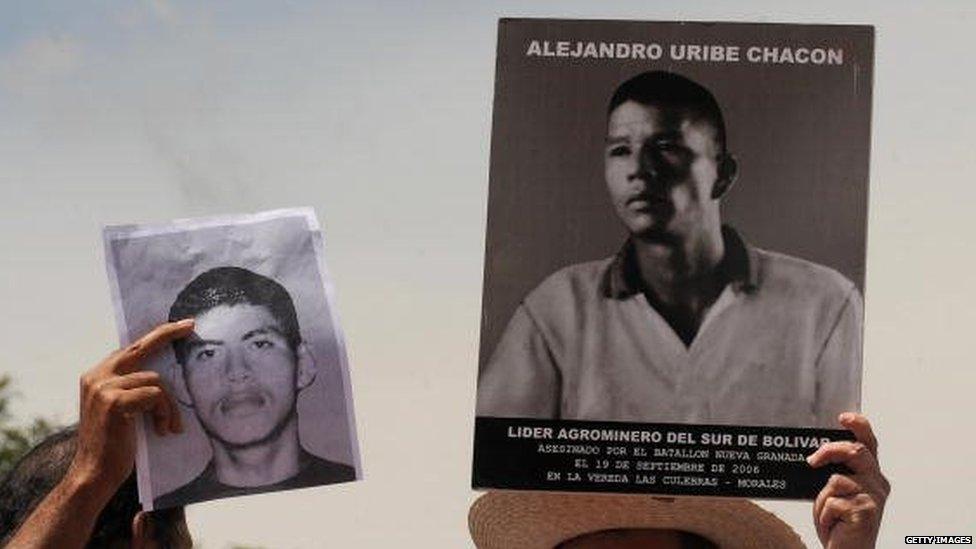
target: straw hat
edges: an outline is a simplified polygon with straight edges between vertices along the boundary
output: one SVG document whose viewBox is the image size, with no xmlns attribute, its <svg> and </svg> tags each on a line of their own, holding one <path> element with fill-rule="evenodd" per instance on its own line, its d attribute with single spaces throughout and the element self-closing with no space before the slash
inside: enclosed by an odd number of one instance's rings
<svg viewBox="0 0 976 549">
<path fill-rule="evenodd" d="M 634 495 L 496 491 L 483 494 L 472 506 L 469 513 L 469 530 L 478 549 L 552 549 L 560 543 L 585 534 L 599 531 L 632 528 L 672 529 L 697 534 L 713 542 L 723 549 L 801 549 L 805 547 L 796 533 L 780 519 L 748 500 L 695 497 L 680 497 L 668 498 Z"/>
</svg>

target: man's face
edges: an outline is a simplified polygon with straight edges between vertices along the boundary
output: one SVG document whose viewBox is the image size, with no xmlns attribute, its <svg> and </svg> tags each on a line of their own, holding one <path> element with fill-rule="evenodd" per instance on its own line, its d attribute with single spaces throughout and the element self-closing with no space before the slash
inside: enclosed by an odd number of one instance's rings
<svg viewBox="0 0 976 549">
<path fill-rule="evenodd" d="M 693 120 L 684 109 L 646 105 L 627 100 L 610 113 L 605 156 L 605 177 L 610 196 L 617 215 L 632 235 L 653 239 L 680 240 L 712 223 L 719 224 L 718 199 L 712 197 L 712 191 L 719 174 L 719 150 L 714 138 L 715 130 L 709 122 Z"/>
<path fill-rule="evenodd" d="M 194 333 L 189 342 L 187 355 L 183 370 L 186 386 L 199 420 L 210 435 L 230 445 L 239 446 L 259 443 L 265 440 L 294 413 L 297 388 L 297 357 L 289 347 L 280 325 L 266 307 L 247 304 L 217 306 L 196 317 Z"/>
</svg>

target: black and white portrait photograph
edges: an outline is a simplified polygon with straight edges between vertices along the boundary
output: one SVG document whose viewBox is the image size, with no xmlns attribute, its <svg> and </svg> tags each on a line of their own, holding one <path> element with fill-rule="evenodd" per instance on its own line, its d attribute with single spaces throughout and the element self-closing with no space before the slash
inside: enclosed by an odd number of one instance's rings
<svg viewBox="0 0 976 549">
<path fill-rule="evenodd" d="M 859 411 L 873 30 L 868 27 L 529 20 L 502 20 L 499 33 L 477 404 L 478 417 L 823 428 L 836 428 L 839 412 Z"/>
<path fill-rule="evenodd" d="M 321 235 L 313 212 L 299 209 L 208 219 L 186 220 L 165 224 L 108 227 L 104 230 L 106 258 L 123 343 L 161 322 L 194 319 L 193 334 L 173 342 L 168 352 L 149 361 L 148 366 L 160 374 L 178 405 L 184 430 L 181 435 L 160 437 L 144 426 L 139 430 L 137 464 L 140 498 L 147 508 L 164 508 L 212 499 L 352 481 L 361 477 L 344 340 L 333 307 L 332 289 L 322 257 Z"/>
</svg>

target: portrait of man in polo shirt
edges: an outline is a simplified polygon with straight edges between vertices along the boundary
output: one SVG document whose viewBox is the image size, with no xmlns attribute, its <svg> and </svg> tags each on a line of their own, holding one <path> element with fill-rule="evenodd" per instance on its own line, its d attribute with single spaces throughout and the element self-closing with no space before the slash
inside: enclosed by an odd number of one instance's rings
<svg viewBox="0 0 976 549">
<path fill-rule="evenodd" d="M 610 202 L 629 236 L 614 257 L 567 266 L 548 277 L 521 301 L 479 377 L 477 415 L 497 417 L 824 427 L 835 427 L 837 413 L 859 409 L 861 358 L 862 301 L 856 285 L 831 268 L 750 245 L 733 227 L 723 224 L 720 205 L 735 184 L 740 164 L 727 140 L 723 111 L 710 90 L 687 78 L 667 71 L 641 72 L 618 86 L 607 106 L 604 175 Z M 770 206 L 757 203 L 758 213 Z"/>
<path fill-rule="evenodd" d="M 195 318 L 194 334 L 173 344 L 177 365 L 175 392 L 180 401 L 192 408 L 210 442 L 213 457 L 202 473 L 190 482 L 156 499 L 157 509 L 199 500 L 355 480 L 356 473 L 353 467 L 316 456 L 304 448 L 300 440 L 296 405 L 298 394 L 315 380 L 317 368 L 309 347 L 303 340 L 292 298 L 281 284 L 269 278 L 239 267 L 218 267 L 200 274 L 180 291 L 170 309 L 169 318 Z"/>
</svg>

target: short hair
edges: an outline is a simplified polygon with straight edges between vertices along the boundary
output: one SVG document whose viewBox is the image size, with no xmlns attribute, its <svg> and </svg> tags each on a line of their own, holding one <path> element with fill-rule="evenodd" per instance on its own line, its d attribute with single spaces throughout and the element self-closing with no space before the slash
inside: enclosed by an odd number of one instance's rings
<svg viewBox="0 0 976 549">
<path fill-rule="evenodd" d="M 721 154 L 725 154 L 727 150 L 726 130 L 723 114 L 715 97 L 708 89 L 686 77 L 666 71 L 647 71 L 634 76 L 618 86 L 609 101 L 607 112 L 608 116 L 618 107 L 627 101 L 633 101 L 643 105 L 660 105 L 684 110 L 688 115 L 711 124 L 715 130 L 715 140 Z"/>
<path fill-rule="evenodd" d="M 46 437 L 17 462 L 0 483 L 0 547 L 8 542 L 21 524 L 25 521 L 47 495 L 65 476 L 75 455 L 77 444 L 77 427 L 70 427 Z M 137 493 L 136 478 L 133 472 L 119 488 L 97 518 L 91 537 L 86 546 L 91 549 L 110 546 L 114 542 L 131 540 L 133 519 L 140 509 Z M 150 512 L 152 537 L 164 547 L 169 547 L 182 537 L 187 536 L 183 507 Z"/>
<path fill-rule="evenodd" d="M 292 300 L 286 289 L 279 283 L 269 278 L 240 267 L 219 267 L 207 271 L 197 276 L 179 293 L 170 309 L 168 318 L 171 322 L 198 316 L 205 312 L 222 305 L 230 306 L 241 304 L 248 304 L 265 307 L 280 325 L 284 336 L 291 350 L 295 352 L 301 342 L 301 337 L 295 308 Z M 178 362 L 184 365 L 187 357 L 188 341 L 184 338 L 173 342 L 173 348 Z"/>
</svg>

